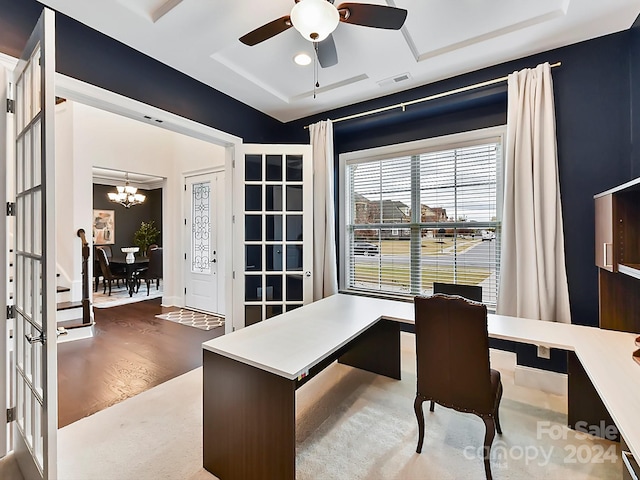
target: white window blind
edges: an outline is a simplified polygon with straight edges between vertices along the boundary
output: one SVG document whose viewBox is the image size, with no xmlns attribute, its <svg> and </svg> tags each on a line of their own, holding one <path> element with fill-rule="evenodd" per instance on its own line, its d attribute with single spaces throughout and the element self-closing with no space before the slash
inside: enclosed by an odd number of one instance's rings
<svg viewBox="0 0 640 480">
<path fill-rule="evenodd" d="M 397 154 L 367 156 L 365 152 L 345 162 L 345 194 L 344 257 L 346 289 L 405 296 L 433 293 L 433 282 L 482 286 L 483 300 L 490 307 L 496 304 L 499 273 L 500 243 L 500 212 L 502 156 L 502 135 L 489 136 L 481 132 L 466 134 L 463 141 L 425 143 L 417 149 L 413 143 L 405 153 L 399 145 Z"/>
</svg>

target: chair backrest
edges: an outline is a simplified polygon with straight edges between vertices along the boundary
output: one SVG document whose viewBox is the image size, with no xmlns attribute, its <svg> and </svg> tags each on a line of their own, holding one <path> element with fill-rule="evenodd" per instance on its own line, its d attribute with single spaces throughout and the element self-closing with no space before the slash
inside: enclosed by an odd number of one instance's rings
<svg viewBox="0 0 640 480">
<path fill-rule="evenodd" d="M 430 297 L 419 296 L 414 299 L 415 307 L 416 350 L 417 362 L 417 393 L 428 399 L 460 411 L 482 414 L 493 412 L 495 397 L 492 393 L 491 387 L 486 305 L 469 301 L 459 296 L 437 294 Z"/>
<path fill-rule="evenodd" d="M 438 295 L 438 293 L 450 295 L 457 295 L 476 302 L 482 302 L 482 287 L 475 285 L 453 284 L 433 282 L 433 293 Z"/>
<path fill-rule="evenodd" d="M 102 275 L 106 279 L 112 279 L 112 274 L 110 269 L 109 262 L 106 251 L 101 247 L 96 247 L 95 251 L 97 259 Z"/>
<path fill-rule="evenodd" d="M 158 247 L 151 250 L 149 250 L 149 261 L 147 274 L 147 278 L 155 278 L 153 279 L 163 278 L 163 251 L 162 247 Z"/>
<path fill-rule="evenodd" d="M 99 246 L 96 246 L 96 249 L 100 249 L 104 251 L 108 260 L 112 258 L 112 251 L 111 246 L 107 245 L 103 245 Z"/>
<path fill-rule="evenodd" d="M 146 254 L 148 255 L 146 256 L 150 256 L 150 251 L 159 247 L 158 246 L 157 244 L 152 244 L 148 246 Z"/>
</svg>

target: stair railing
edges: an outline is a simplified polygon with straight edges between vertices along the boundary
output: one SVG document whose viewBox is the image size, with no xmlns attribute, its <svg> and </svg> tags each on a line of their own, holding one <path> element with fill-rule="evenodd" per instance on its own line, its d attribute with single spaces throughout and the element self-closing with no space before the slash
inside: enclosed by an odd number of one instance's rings
<svg viewBox="0 0 640 480">
<path fill-rule="evenodd" d="M 91 323 L 89 291 L 90 287 L 88 271 L 88 263 L 90 252 L 89 244 L 87 242 L 84 229 L 79 229 L 77 232 L 77 236 L 81 238 L 82 244 L 82 321 L 83 325 L 90 325 Z"/>
</svg>

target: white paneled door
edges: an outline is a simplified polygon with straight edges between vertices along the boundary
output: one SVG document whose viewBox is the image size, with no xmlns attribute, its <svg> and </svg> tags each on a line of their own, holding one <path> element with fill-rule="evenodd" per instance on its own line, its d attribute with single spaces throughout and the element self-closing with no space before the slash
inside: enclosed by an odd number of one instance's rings
<svg viewBox="0 0 640 480">
<path fill-rule="evenodd" d="M 313 183 L 311 145 L 256 145 L 244 144 L 242 157 L 235 160 L 234 179 L 234 190 L 236 197 L 234 232 L 236 257 L 234 263 L 234 327 L 238 328 L 256 323 L 311 302 L 313 294 Z"/>
<path fill-rule="evenodd" d="M 185 182 L 186 208 L 185 217 L 187 254 L 185 256 L 186 263 L 185 282 L 185 306 L 198 310 L 225 315 L 225 259 L 223 227 L 225 216 L 225 172 L 217 172 L 186 177 Z"/>
<path fill-rule="evenodd" d="M 14 449 L 25 480 L 57 479 L 56 456 L 57 405 L 56 318 L 55 232 L 54 193 L 55 172 L 54 153 L 54 77 L 55 71 L 54 12 L 45 8 L 14 72 L 16 141 L 15 148 L 15 231 L 14 240 L 15 262 L 14 272 L 15 324 L 15 406 Z"/>
</svg>

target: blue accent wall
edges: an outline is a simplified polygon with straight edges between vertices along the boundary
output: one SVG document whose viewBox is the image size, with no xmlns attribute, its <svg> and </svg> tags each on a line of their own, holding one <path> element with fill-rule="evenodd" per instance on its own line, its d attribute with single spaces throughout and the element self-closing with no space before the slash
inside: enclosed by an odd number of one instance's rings
<svg viewBox="0 0 640 480">
<path fill-rule="evenodd" d="M 559 61 L 563 64 L 552 71 L 555 98 L 560 182 L 565 237 L 566 261 L 573 323 L 598 326 L 598 290 L 597 269 L 594 262 L 594 195 L 640 175 L 640 25 L 629 30 L 520 59 L 378 99 L 327 112 L 292 123 L 293 133 L 299 141 L 309 138 L 301 134 L 303 126 L 322 119 L 340 117 L 419 98 L 504 76 L 512 72 L 548 61 L 552 64 Z M 457 95 L 410 107 L 404 113 L 400 109 L 380 115 L 334 124 L 334 145 L 336 154 L 502 124 L 506 122 L 506 84 Z M 537 359 L 536 347 L 500 342 L 500 348 L 517 351 L 519 364 L 559 371 L 566 371 L 566 353 L 552 350 L 551 360 Z"/>
<path fill-rule="evenodd" d="M 563 64 L 552 71 L 555 96 L 560 179 L 565 231 L 566 257 L 572 314 L 575 324 L 598 325 L 598 299 L 597 272 L 594 262 L 594 218 L 593 195 L 632 178 L 631 160 L 630 83 L 630 51 L 633 45 L 640 53 L 640 32 L 625 31 L 488 68 L 371 101 L 343 108 L 300 120 L 291 124 L 300 141 L 304 140 L 302 126 L 326 118 L 336 118 L 430 95 L 504 76 L 512 72 L 548 61 L 552 64 L 559 61 Z M 336 154 L 503 124 L 506 120 L 506 83 L 444 98 L 376 116 L 336 123 L 334 142 Z M 640 98 L 640 71 L 635 92 Z M 636 55 L 636 69 L 640 70 L 640 55 Z"/>
</svg>

